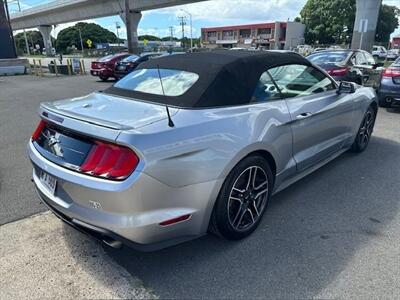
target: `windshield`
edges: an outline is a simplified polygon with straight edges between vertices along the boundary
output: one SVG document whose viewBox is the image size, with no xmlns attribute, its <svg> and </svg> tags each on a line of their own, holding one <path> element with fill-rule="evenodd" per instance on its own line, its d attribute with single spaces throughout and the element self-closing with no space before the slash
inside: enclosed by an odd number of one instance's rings
<svg viewBox="0 0 400 300">
<path fill-rule="evenodd" d="M 130 56 L 129 56 L 123 59 L 122 62 L 133 62 L 135 61 L 140 57 L 136 55 L 132 55 Z"/>
<path fill-rule="evenodd" d="M 318 64 L 331 63 L 335 63 L 344 62 L 347 58 L 349 56 L 349 52 L 341 51 L 335 51 L 333 52 L 322 52 L 314 54 L 311 55 L 307 57 L 307 59 L 314 63 Z"/>
<path fill-rule="evenodd" d="M 115 87 L 127 90 L 135 91 L 149 94 L 171 96 L 178 96 L 182 95 L 198 80 L 199 76 L 194 73 L 185 71 L 168 69 L 160 69 L 161 81 L 159 76 L 158 69 L 140 69 L 129 74 L 113 85 Z"/>
</svg>

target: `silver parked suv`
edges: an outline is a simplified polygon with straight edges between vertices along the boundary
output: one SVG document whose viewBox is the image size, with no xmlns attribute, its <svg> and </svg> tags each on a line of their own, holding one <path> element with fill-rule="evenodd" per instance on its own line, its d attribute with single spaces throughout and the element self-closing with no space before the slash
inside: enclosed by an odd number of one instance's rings
<svg viewBox="0 0 400 300">
<path fill-rule="evenodd" d="M 115 247 L 124 243 L 143 250 L 154 250 L 203 235 L 209 230 L 229 239 L 240 239 L 254 231 L 262 218 L 271 196 L 349 149 L 359 153 L 366 148 L 371 137 L 377 110 L 376 96 L 373 89 L 343 82 L 339 85 L 325 72 L 297 54 L 291 53 L 235 51 L 215 51 L 162 57 L 143 63 L 134 71 L 103 92 L 96 92 L 84 97 L 41 104 L 39 112 L 42 120 L 28 143 L 28 153 L 33 165 L 33 179 L 39 195 L 50 209 L 65 222 Z"/>
</svg>

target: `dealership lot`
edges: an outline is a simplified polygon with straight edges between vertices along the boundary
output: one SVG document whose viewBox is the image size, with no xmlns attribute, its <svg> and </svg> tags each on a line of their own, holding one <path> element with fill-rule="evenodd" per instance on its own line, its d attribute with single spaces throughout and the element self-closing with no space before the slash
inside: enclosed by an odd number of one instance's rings
<svg viewBox="0 0 400 300">
<path fill-rule="evenodd" d="M 131 282 L 142 282 L 147 288 L 163 298 L 211 298 L 313 298 L 384 297 L 393 298 L 400 297 L 400 248 L 400 221 L 398 181 L 400 174 L 400 110 L 388 110 L 381 109 L 378 116 L 375 133 L 367 151 L 360 155 L 347 153 L 274 197 L 261 225 L 251 237 L 238 242 L 229 242 L 210 236 L 154 253 L 140 253 L 127 248 L 116 250 L 98 245 L 82 235 L 72 232 L 47 215 L 39 215 L 44 231 L 33 230 L 43 245 L 49 244 L 51 250 L 57 243 L 60 250 L 46 252 L 49 257 L 48 268 L 52 268 L 69 258 L 68 253 L 84 261 L 85 256 L 90 257 L 90 263 L 76 263 L 87 275 L 89 282 L 101 283 L 97 287 L 100 294 L 86 294 L 95 298 L 102 294 L 118 297 L 146 297 L 151 296 Z M 39 102 L 83 95 L 91 91 L 104 89 L 111 84 L 99 82 L 93 77 L 87 76 L 63 78 L 42 78 L 30 76 L 19 76 L 0 79 L 0 197 L 0 224 L 9 223 L 45 211 L 44 207 L 37 199 L 30 181 L 31 173 L 30 164 L 25 154 L 25 147 L 30 135 L 39 120 L 36 112 Z M 32 260 L 41 253 L 26 233 L 28 225 L 12 223 L 2 226 L 4 236 L 19 236 L 19 243 L 31 243 L 26 251 L 32 251 Z M 115 281 L 120 282 L 126 292 L 117 294 L 105 294 L 115 286 L 103 279 L 105 274 L 95 277 L 92 265 L 100 267 L 103 263 L 115 273 Z M 18 272 L 25 273 L 20 255 L 8 256 L 19 268 L 0 266 L 0 272 L 13 273 L 18 283 Z M 37 295 L 50 297 L 58 295 L 58 285 L 49 285 L 54 293 Z M 0 253 L 10 253 L 13 249 L 11 244 L 7 246 L 5 242 L 0 248 Z M 0 291 L 11 284 L 0 280 Z M 47 269 L 38 270 L 27 266 L 27 270 L 36 270 L 46 275 Z M 35 278 L 52 279 L 35 273 Z M 129 293 L 129 285 L 139 293 Z M 71 282 L 77 281 L 80 276 L 70 278 Z M 23 236 L 17 231 L 25 228 Z M 75 246 L 81 241 L 84 247 Z M 23 263 L 30 262 L 28 255 Z M 31 222 L 31 218 L 20 222 Z M 33 221 L 32 226 L 40 226 Z M 58 257 L 57 253 L 67 253 Z"/>
</svg>

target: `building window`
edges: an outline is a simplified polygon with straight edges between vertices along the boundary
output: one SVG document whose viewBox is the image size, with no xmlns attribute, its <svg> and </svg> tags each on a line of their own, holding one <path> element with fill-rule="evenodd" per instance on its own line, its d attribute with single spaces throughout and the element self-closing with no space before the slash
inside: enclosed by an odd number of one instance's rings
<svg viewBox="0 0 400 300">
<path fill-rule="evenodd" d="M 240 30 L 240 33 L 239 33 L 242 38 L 250 38 L 251 36 L 251 30 L 249 29 L 244 29 Z"/>
<path fill-rule="evenodd" d="M 233 37 L 234 33 L 233 34 L 233 30 L 226 30 L 224 31 L 223 32 L 223 37 Z"/>
<path fill-rule="evenodd" d="M 207 32 L 207 37 L 210 38 L 216 37 L 216 31 L 211 31 L 213 32 Z"/>
<path fill-rule="evenodd" d="M 272 29 L 270 28 L 261 28 L 263 29 L 258 29 L 258 34 L 261 35 L 265 35 L 270 34 L 272 33 Z"/>
</svg>

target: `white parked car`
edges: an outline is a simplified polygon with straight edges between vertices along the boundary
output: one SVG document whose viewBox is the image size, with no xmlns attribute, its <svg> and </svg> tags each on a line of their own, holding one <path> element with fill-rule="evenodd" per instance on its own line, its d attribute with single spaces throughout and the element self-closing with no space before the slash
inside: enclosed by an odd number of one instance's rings
<svg viewBox="0 0 400 300">
<path fill-rule="evenodd" d="M 372 54 L 374 57 L 375 58 L 381 58 L 385 59 L 387 56 L 387 51 L 385 47 L 381 46 L 373 46 Z"/>
</svg>

